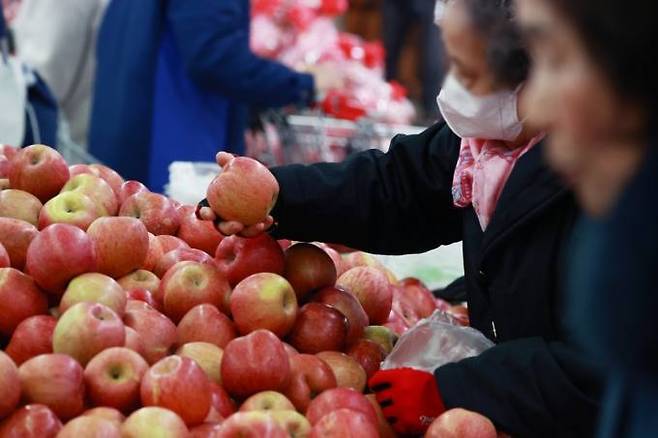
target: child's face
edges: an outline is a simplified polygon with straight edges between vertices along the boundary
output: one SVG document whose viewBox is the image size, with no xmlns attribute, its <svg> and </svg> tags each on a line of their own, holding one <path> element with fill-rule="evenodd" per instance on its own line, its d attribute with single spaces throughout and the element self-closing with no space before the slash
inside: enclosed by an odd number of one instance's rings
<svg viewBox="0 0 658 438">
<path fill-rule="evenodd" d="M 633 160 L 632 133 L 637 132 L 640 118 L 636 112 L 618 96 L 605 73 L 591 58 L 575 28 L 552 7 L 547 0 L 516 0 L 518 18 L 530 50 L 533 66 L 524 96 L 529 123 L 549 133 L 550 139 L 547 149 L 549 162 L 573 187 L 582 205 L 590 214 L 600 215 L 606 212 L 621 188 L 610 184 L 627 167 L 629 160 Z"/>
</svg>

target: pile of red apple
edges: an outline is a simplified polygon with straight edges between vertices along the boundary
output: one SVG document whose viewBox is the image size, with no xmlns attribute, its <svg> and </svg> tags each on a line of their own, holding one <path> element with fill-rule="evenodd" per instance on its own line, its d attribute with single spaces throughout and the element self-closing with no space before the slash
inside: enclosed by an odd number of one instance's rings
<svg viewBox="0 0 658 438">
<path fill-rule="evenodd" d="M 0 437 L 182 437 L 393 436 L 372 395 L 364 395 L 367 378 L 376 372 L 400 333 L 438 308 L 430 292 L 417 279 L 399 281 L 371 257 L 359 252 L 343 255 L 325 244 L 278 242 L 266 234 L 251 238 L 221 236 L 212 223 L 197 219 L 194 206 L 181 205 L 135 181 L 125 181 L 113 170 L 101 165 L 68 165 L 54 149 L 38 144 L 18 151 L 5 147 L 0 159 L 0 176 L 4 190 L 0 191 L 0 347 Z"/>
</svg>

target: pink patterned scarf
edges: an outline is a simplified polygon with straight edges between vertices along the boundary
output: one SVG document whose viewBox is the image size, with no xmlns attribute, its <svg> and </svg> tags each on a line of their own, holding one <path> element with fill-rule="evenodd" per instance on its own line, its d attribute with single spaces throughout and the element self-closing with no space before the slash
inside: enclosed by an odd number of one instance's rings
<svg viewBox="0 0 658 438">
<path fill-rule="evenodd" d="M 518 159 L 522 156 L 543 138 L 545 134 L 540 134 L 532 139 L 524 146 L 510 150 L 502 141 L 470 138 L 462 139 L 459 157 L 453 179 L 452 193 L 454 205 L 458 207 L 466 207 L 472 204 L 482 229 L 486 230 L 503 189 Z"/>
</svg>

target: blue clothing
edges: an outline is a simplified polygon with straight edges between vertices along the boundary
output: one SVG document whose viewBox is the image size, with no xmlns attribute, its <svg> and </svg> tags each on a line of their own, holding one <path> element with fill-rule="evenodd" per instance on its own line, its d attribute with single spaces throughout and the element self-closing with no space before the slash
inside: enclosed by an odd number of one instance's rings
<svg viewBox="0 0 658 438">
<path fill-rule="evenodd" d="M 217 150 L 243 153 L 247 106 L 276 107 L 291 104 L 307 104 L 312 100 L 314 87 L 312 76 L 295 72 L 280 64 L 254 55 L 249 48 L 249 0 L 111 0 L 99 33 L 97 74 L 89 143 L 91 153 L 118 171 L 126 178 L 147 181 L 153 190 L 161 190 L 167 176 L 167 164 L 174 160 L 195 160 L 212 161 Z"/>
<path fill-rule="evenodd" d="M 609 376 L 599 435 L 603 437 L 653 437 L 658 436 L 658 344 L 658 268 L 658 144 L 654 138 L 641 168 L 628 185 L 611 213 L 605 219 L 583 219 L 575 231 L 571 254 L 572 268 L 568 279 L 571 303 L 569 319 L 578 339 L 606 369 Z"/>
</svg>

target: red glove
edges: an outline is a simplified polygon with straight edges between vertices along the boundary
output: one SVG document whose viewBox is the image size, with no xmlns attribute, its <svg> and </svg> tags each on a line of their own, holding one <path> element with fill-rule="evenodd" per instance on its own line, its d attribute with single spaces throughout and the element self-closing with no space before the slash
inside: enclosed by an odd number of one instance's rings
<svg viewBox="0 0 658 438">
<path fill-rule="evenodd" d="M 434 376 L 430 373 L 409 368 L 399 368 L 379 371 L 369 380 L 369 385 L 381 407 L 385 416 L 396 432 L 405 435 L 414 435 L 423 434 L 435 418 L 445 411 L 444 405 Z"/>
</svg>

